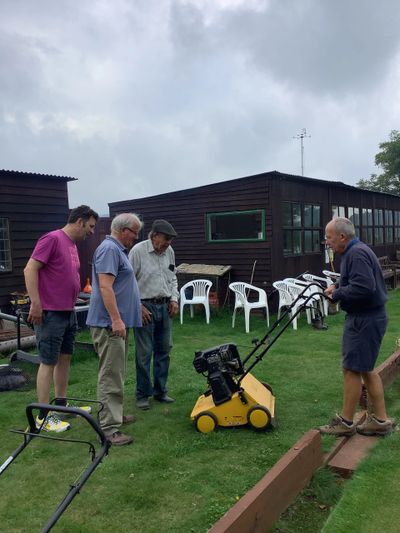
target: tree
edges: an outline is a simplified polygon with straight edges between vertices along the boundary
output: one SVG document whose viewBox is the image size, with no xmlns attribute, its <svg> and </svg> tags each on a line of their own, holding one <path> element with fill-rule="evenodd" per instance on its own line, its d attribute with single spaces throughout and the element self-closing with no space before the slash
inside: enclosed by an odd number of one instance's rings
<svg viewBox="0 0 400 533">
<path fill-rule="evenodd" d="M 379 148 L 382 150 L 375 155 L 375 164 L 383 169 L 383 173 L 379 175 L 373 173 L 369 179 L 360 179 L 356 185 L 360 188 L 375 191 L 385 192 L 400 195 L 400 132 L 397 130 L 392 130 L 389 136 L 389 141 L 380 143 Z"/>
</svg>

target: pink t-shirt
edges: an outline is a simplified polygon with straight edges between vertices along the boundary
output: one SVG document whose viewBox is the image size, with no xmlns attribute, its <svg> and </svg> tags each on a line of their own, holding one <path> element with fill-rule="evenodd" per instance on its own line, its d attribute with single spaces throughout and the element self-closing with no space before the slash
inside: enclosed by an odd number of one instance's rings
<svg viewBox="0 0 400 533">
<path fill-rule="evenodd" d="M 44 235 L 39 239 L 31 256 L 34 259 L 44 264 L 43 268 L 39 269 L 39 294 L 43 310 L 61 311 L 73 309 L 80 290 L 80 278 L 79 273 L 80 263 L 76 245 L 63 230 L 55 230 Z"/>
</svg>

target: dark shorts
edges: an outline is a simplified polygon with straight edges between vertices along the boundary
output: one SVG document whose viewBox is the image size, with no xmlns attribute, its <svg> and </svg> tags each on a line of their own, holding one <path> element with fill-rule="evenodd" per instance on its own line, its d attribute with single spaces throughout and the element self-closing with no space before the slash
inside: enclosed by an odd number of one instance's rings
<svg viewBox="0 0 400 533">
<path fill-rule="evenodd" d="M 75 311 L 44 311 L 42 324 L 35 327 L 36 338 L 40 361 L 45 364 L 54 365 L 57 363 L 59 355 L 64 354 L 72 355 L 74 350 L 75 338 L 77 330 L 77 321 Z"/>
<path fill-rule="evenodd" d="M 342 368 L 358 372 L 368 372 L 373 370 L 380 350 L 381 343 L 387 327 L 387 317 L 385 309 L 380 311 L 362 314 L 350 314 L 346 316 L 343 335 L 342 346 Z"/>
</svg>

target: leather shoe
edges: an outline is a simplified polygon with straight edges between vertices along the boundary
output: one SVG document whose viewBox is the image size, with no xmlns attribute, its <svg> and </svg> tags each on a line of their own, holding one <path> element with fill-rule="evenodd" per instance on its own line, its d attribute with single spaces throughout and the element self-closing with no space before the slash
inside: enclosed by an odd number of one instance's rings
<svg viewBox="0 0 400 533">
<path fill-rule="evenodd" d="M 107 437 L 107 439 L 112 445 L 119 446 L 130 444 L 133 442 L 133 437 L 126 435 L 119 431 L 115 431 L 110 437 Z"/>
<path fill-rule="evenodd" d="M 123 417 L 122 424 L 125 425 L 133 423 L 137 420 L 136 419 L 135 415 L 131 414 L 127 414 L 129 415 L 123 415 Z"/>
<path fill-rule="evenodd" d="M 146 398 L 141 398 L 136 400 L 136 404 L 137 408 L 144 410 L 148 410 L 150 407 L 149 400 Z"/>
<path fill-rule="evenodd" d="M 175 400 L 167 395 L 168 394 L 162 394 L 164 395 L 154 396 L 154 397 L 156 401 L 163 403 L 173 403 Z"/>
</svg>

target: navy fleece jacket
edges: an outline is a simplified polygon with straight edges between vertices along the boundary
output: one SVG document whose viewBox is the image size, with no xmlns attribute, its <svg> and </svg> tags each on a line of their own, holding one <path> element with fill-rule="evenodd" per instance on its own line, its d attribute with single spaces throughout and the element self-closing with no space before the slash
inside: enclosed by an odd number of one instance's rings
<svg viewBox="0 0 400 533">
<path fill-rule="evenodd" d="M 366 245 L 357 239 L 353 239 L 348 245 L 342 257 L 340 272 L 340 279 L 338 288 L 333 292 L 332 297 L 333 302 L 340 301 L 342 309 L 351 314 L 356 313 L 364 313 L 383 308 L 387 299 L 387 292 L 381 268 L 378 259 L 372 250 Z"/>
</svg>

